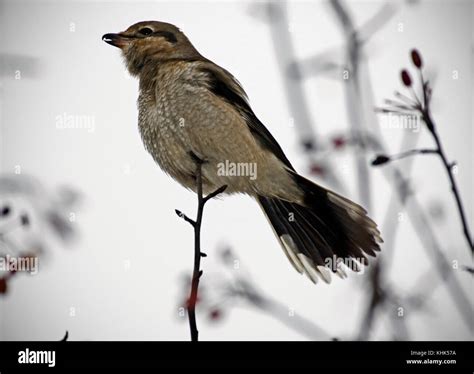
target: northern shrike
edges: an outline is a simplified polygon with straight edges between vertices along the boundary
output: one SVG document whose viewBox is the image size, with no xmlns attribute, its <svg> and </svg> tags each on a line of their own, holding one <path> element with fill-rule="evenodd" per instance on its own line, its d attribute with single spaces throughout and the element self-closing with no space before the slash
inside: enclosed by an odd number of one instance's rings
<svg viewBox="0 0 474 374">
<path fill-rule="evenodd" d="M 202 56 L 195 48 L 181 30 L 171 24 L 153 21 L 138 22 L 121 33 L 103 35 L 104 41 L 121 49 L 124 60 L 130 74 L 139 78 L 138 119 L 139 130 L 146 149 L 164 171 L 186 188 L 196 192 L 196 157 L 202 161 L 202 175 L 203 191 L 209 193 L 224 185 L 228 186 L 224 193 L 230 194 L 241 193 L 255 198 L 268 219 L 287 257 L 298 272 L 305 273 L 315 284 L 319 278 L 329 283 L 331 272 L 345 277 L 344 266 L 356 270 L 359 264 L 368 264 L 366 255 L 375 256 L 382 240 L 376 224 L 367 215 L 366 210 L 348 199 L 314 183 L 298 174 L 275 139 L 251 109 L 245 91 L 231 73 Z M 253 178 L 245 173 L 236 172 L 236 167 L 242 166 L 245 172 L 249 164 L 255 166 Z"/>
</svg>

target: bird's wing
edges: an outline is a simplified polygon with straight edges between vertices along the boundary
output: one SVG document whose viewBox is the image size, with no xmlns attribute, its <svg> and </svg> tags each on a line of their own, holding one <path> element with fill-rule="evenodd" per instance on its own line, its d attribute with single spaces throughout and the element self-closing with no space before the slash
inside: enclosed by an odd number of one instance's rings
<svg viewBox="0 0 474 374">
<path fill-rule="evenodd" d="M 276 140 L 265 126 L 256 116 L 252 110 L 248 102 L 248 98 L 244 90 L 236 78 L 226 70 L 209 61 L 204 63 L 199 63 L 199 70 L 206 75 L 206 82 L 209 90 L 215 95 L 223 99 L 235 108 L 244 119 L 251 132 L 261 145 L 270 151 L 290 169 L 294 171 L 293 167 Z"/>
</svg>

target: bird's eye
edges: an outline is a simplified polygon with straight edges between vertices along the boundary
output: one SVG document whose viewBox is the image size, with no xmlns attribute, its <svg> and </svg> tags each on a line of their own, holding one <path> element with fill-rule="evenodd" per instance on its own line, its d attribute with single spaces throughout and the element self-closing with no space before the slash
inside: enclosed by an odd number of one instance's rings
<svg viewBox="0 0 474 374">
<path fill-rule="evenodd" d="M 139 33 L 141 33 L 143 35 L 147 36 L 152 34 L 153 32 L 153 30 L 147 27 L 145 27 L 141 29 L 140 28 Z"/>
</svg>

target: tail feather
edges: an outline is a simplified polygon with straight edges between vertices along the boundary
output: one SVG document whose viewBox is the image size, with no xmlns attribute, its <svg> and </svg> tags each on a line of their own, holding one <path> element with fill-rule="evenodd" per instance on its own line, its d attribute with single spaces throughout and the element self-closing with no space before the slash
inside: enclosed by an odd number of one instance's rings
<svg viewBox="0 0 474 374">
<path fill-rule="evenodd" d="M 303 272 L 304 268 L 299 259 L 297 258 L 296 253 L 292 248 L 295 246 L 290 234 L 289 233 L 289 229 L 284 221 L 284 219 L 275 208 L 274 204 L 271 203 L 270 200 L 260 196 L 258 199 L 258 201 L 267 218 L 285 253 L 290 262 L 293 266 L 299 273 Z"/>
<path fill-rule="evenodd" d="M 365 209 L 349 200 L 312 182 L 296 173 L 292 176 L 304 194 L 304 201 L 299 203 L 292 202 L 272 197 L 258 196 L 258 201 L 266 215 L 288 258 L 298 272 L 305 273 L 315 284 L 319 278 L 329 284 L 331 271 L 342 278 L 347 277 L 342 264 L 354 271 L 359 271 L 361 265 L 368 265 L 368 260 L 366 255 L 375 256 L 380 249 L 379 244 L 383 242 L 375 222 L 368 217 Z"/>
</svg>

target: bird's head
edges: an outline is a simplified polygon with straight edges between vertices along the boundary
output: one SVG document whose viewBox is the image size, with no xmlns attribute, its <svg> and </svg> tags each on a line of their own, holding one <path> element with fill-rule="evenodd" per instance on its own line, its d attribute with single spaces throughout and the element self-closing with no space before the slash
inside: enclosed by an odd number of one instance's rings
<svg viewBox="0 0 474 374">
<path fill-rule="evenodd" d="M 134 24 L 124 31 L 117 33 L 110 33 L 103 35 L 102 40 L 109 44 L 121 49 L 128 69 L 132 75 L 139 75 L 144 67 L 151 63 L 159 63 L 168 60 L 190 59 L 200 57 L 200 55 L 181 30 L 172 24 L 155 21 L 145 21 Z"/>
</svg>

